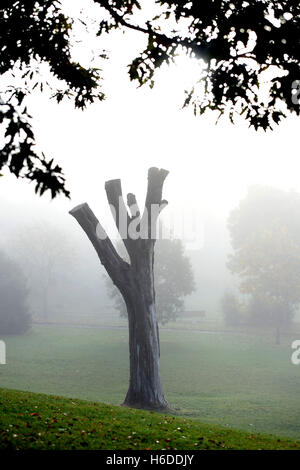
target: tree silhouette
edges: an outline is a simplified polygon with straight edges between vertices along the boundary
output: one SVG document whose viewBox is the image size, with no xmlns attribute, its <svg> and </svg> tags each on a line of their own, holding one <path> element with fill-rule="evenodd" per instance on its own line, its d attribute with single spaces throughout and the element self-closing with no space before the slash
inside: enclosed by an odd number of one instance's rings
<svg viewBox="0 0 300 470">
<path fill-rule="evenodd" d="M 141 86 L 148 82 L 152 87 L 156 69 L 164 63 L 173 62 L 179 52 L 183 50 L 188 56 L 202 60 L 203 70 L 198 82 L 187 94 L 184 106 L 192 104 L 195 114 L 202 114 L 208 109 L 217 111 L 219 115 L 228 114 L 233 122 L 235 114 L 243 115 L 250 125 L 256 129 L 261 128 L 265 130 L 280 122 L 286 115 L 284 110 L 300 114 L 299 101 L 300 90 L 299 73 L 299 64 L 300 54 L 298 45 L 300 24 L 300 4 L 294 0 L 273 1 L 257 0 L 250 1 L 242 0 L 193 0 L 159 0 L 155 3 L 161 7 L 154 18 L 148 16 L 142 27 L 137 12 L 141 8 L 147 16 L 146 5 L 134 0 L 122 2 L 118 0 L 95 1 L 109 12 L 111 19 L 100 24 L 100 33 L 108 32 L 116 28 L 136 30 L 148 36 L 147 47 L 132 62 L 129 68 L 130 79 L 137 80 Z M 260 90 L 260 86 L 264 83 L 264 94 Z"/>
<path fill-rule="evenodd" d="M 0 120 L 4 133 L 4 144 L 1 149 L 0 158 L 0 170 L 6 167 L 18 178 L 23 178 L 35 182 L 35 191 L 41 195 L 49 189 L 53 198 L 61 193 L 69 197 L 69 192 L 65 187 L 65 179 L 61 168 L 42 153 L 37 152 L 35 146 L 35 138 L 32 127 L 31 118 L 26 105 L 26 97 L 30 95 L 37 86 L 42 91 L 48 88 L 59 103 L 65 97 L 73 98 L 76 108 L 83 109 L 86 105 L 104 97 L 99 88 L 99 74 L 97 69 L 83 67 L 71 58 L 71 41 L 72 21 L 62 13 L 60 1 L 52 0 L 28 0 L 24 1 L 2 0 L 0 8 L 0 76 L 10 73 L 9 84 L 0 92 Z M 51 88 L 40 70 L 41 63 L 48 63 L 51 75 L 55 77 L 59 84 L 57 88 Z"/>
</svg>

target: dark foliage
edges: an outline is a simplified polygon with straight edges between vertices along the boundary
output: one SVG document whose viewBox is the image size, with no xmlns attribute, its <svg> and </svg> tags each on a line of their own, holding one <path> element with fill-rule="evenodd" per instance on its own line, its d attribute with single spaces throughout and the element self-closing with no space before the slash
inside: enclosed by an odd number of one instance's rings
<svg viewBox="0 0 300 470">
<path fill-rule="evenodd" d="M 35 149 L 35 139 L 31 124 L 31 118 L 25 105 L 26 97 L 38 86 L 42 92 L 47 84 L 39 73 L 39 64 L 48 63 L 51 73 L 61 84 L 62 89 L 51 90 L 58 103 L 66 96 L 74 99 L 75 106 L 82 109 L 96 99 L 103 99 L 103 95 L 99 90 L 99 75 L 97 69 L 86 69 L 79 64 L 72 61 L 71 56 L 70 33 L 73 23 L 62 14 L 60 2 L 53 0 L 28 0 L 24 1 L 2 0 L 0 7 L 0 74 L 3 75 L 10 72 L 17 75 L 17 80 L 0 92 L 0 124 L 4 127 L 5 141 L 4 145 L 0 150 L 0 170 L 6 167 L 17 177 L 21 177 L 35 182 L 35 191 L 41 195 L 49 189 L 53 198 L 60 193 L 69 196 L 61 168 L 42 154 L 38 154 Z"/>
<path fill-rule="evenodd" d="M 103 9 L 105 19 L 100 22 L 98 35 L 107 34 L 116 29 L 137 31 L 148 37 L 147 46 L 129 65 L 129 76 L 140 84 L 154 85 L 155 72 L 162 64 L 173 62 L 177 54 L 182 51 L 189 55 L 202 61 L 202 72 L 193 89 L 187 91 L 184 106 L 192 105 L 195 114 L 202 114 L 208 110 L 215 110 L 219 115 L 228 114 L 233 123 L 235 115 L 242 115 L 254 129 L 273 129 L 290 111 L 299 115 L 300 74 L 299 59 L 300 6 L 298 0 L 213 0 L 176 0 L 156 0 L 157 14 L 147 18 L 147 9 L 141 16 L 137 14 L 141 7 L 137 0 L 93 0 Z M 0 154 L 0 169 L 6 167 L 15 175 L 36 182 L 36 192 L 41 194 L 50 189 L 53 198 L 60 193 L 69 196 L 61 168 L 42 154 L 37 154 L 30 118 L 25 105 L 25 98 L 36 86 L 43 90 L 46 83 L 38 74 L 38 64 L 48 63 L 52 74 L 61 83 L 62 89 L 56 89 L 53 94 L 59 103 L 65 96 L 74 98 L 75 106 L 82 109 L 96 99 L 105 99 L 99 88 L 100 78 L 98 69 L 91 68 L 87 69 L 72 61 L 70 32 L 72 28 L 72 21 L 63 14 L 61 4 L 55 0 L 2 0 L 0 8 L 0 74 L 17 71 L 22 73 L 21 85 L 11 85 L 0 93 L 0 122 L 5 130 L 5 142 Z"/>
<path fill-rule="evenodd" d="M 189 56 L 203 60 L 203 73 L 195 87 L 187 93 L 185 105 L 193 104 L 194 112 L 202 114 L 209 109 L 218 111 L 220 115 L 228 112 L 232 121 L 236 113 L 243 115 L 252 127 L 265 130 L 280 122 L 288 110 L 299 115 L 300 109 L 298 100 L 300 72 L 299 68 L 300 50 L 299 46 L 300 30 L 300 3 L 296 0 L 269 1 L 263 0 L 205 0 L 201 1 L 195 0 L 158 0 L 161 9 L 154 19 L 150 17 L 143 28 L 136 21 L 136 8 L 141 8 L 138 1 L 100 0 L 96 2 L 103 6 L 111 14 L 111 21 L 103 21 L 100 27 L 100 33 L 109 31 L 114 28 L 130 28 L 148 34 L 148 43 L 146 48 L 131 64 L 129 70 L 131 79 L 135 79 L 142 85 L 147 82 L 153 85 L 154 71 L 164 63 L 172 62 L 179 51 L 183 49 Z M 262 94 L 260 88 L 265 80 L 269 80 L 268 89 Z"/>
</svg>

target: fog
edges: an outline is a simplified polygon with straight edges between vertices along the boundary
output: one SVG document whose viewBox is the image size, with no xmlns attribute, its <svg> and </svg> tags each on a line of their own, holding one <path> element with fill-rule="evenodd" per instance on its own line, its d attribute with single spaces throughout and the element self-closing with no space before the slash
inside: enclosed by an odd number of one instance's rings
<svg viewBox="0 0 300 470">
<path fill-rule="evenodd" d="M 211 113 L 203 117 L 194 117 L 191 110 L 182 110 L 183 92 L 193 68 L 188 66 L 188 59 L 181 58 L 178 65 L 159 72 L 155 89 L 136 89 L 125 74 L 129 53 L 126 45 L 115 38 L 116 50 L 112 47 L 111 57 L 105 66 L 104 86 L 108 96 L 105 102 L 92 105 L 85 112 L 74 110 L 70 102 L 58 105 L 45 95 L 37 93 L 29 102 L 39 147 L 63 167 L 71 194 L 71 201 L 60 196 L 52 202 L 47 194 L 41 198 L 35 196 L 33 186 L 5 173 L 0 186 L 2 221 L 2 246 L 9 246 L 9 241 L 36 223 L 53 226 L 64 236 L 64 244 L 70 244 L 78 264 L 92 277 L 102 269 L 91 247 L 68 213 L 71 208 L 86 201 L 113 238 L 117 236 L 106 198 L 104 187 L 105 180 L 121 178 L 124 194 L 133 191 L 141 205 L 145 197 L 148 167 L 156 166 L 171 171 L 164 186 L 164 194 L 169 204 L 161 218 L 168 226 L 177 227 L 178 237 L 184 240 L 198 279 L 197 292 L 185 300 L 189 308 L 208 310 L 211 315 L 218 315 L 220 293 L 234 282 L 225 267 L 226 257 L 230 249 L 226 220 L 229 213 L 247 193 L 247 188 L 254 184 L 265 184 L 279 188 L 300 190 L 298 174 L 299 166 L 299 154 L 296 143 L 298 126 L 296 119 L 290 117 L 272 132 L 254 131 L 239 121 L 235 126 L 223 119 L 216 125 L 216 116 Z M 101 305 L 106 305 L 105 293 L 99 300 Z M 69 260 L 64 267 L 67 272 Z M 201 256 L 205 261 L 200 264 Z"/>
<path fill-rule="evenodd" d="M 163 225 L 169 230 L 170 238 L 180 238 L 192 269 L 195 286 L 194 291 L 184 297 L 184 306 L 177 319 L 162 326 L 165 336 L 173 328 L 178 329 L 178 337 L 162 336 L 162 344 L 178 344 L 184 354 L 189 340 L 185 337 L 185 347 L 180 331 L 188 331 L 195 342 L 195 331 L 228 332 L 222 308 L 222 298 L 228 290 L 241 299 L 238 277 L 231 274 L 226 264 L 232 249 L 227 223 L 229 215 L 247 195 L 250 186 L 261 185 L 300 193 L 298 136 L 300 123 L 291 115 L 272 132 L 253 131 L 239 118 L 234 126 L 223 117 L 216 126 L 216 114 L 210 113 L 195 118 L 191 109 L 181 109 L 185 90 L 197 76 L 200 64 L 179 56 L 176 65 L 162 67 L 158 73 L 154 89 L 138 88 L 128 79 L 126 67 L 137 50 L 143 47 L 143 39 L 138 33 L 130 32 L 124 41 L 121 33 L 115 33 L 102 47 L 109 49 L 109 60 L 100 64 L 103 69 L 103 88 L 108 97 L 104 102 L 91 105 L 84 111 L 74 110 L 71 102 L 56 103 L 45 93 L 36 92 L 27 102 L 39 148 L 63 167 L 71 200 L 60 196 L 53 200 L 47 194 L 39 198 L 34 192 L 34 186 L 5 173 L 0 179 L 0 205 L 1 221 L 0 248 L 21 270 L 26 279 L 28 311 L 32 318 L 31 328 L 25 335 L 37 334 L 43 324 L 54 325 L 63 341 L 66 325 L 72 330 L 72 325 L 87 327 L 121 327 L 127 335 L 127 318 L 121 318 L 107 287 L 104 270 L 91 243 L 69 212 L 76 205 L 87 202 L 116 245 L 117 233 L 107 201 L 104 185 L 110 179 L 121 178 L 124 195 L 133 192 L 142 208 L 147 188 L 147 171 L 151 166 L 169 170 L 162 195 L 169 202 L 161 217 Z M 47 387 L 45 380 L 38 385 L 26 387 L 26 377 L 4 377 L 3 386 L 109 401 L 109 396 L 88 381 L 85 391 L 73 384 L 69 387 L 58 384 Z M 242 334 L 252 335 L 250 341 L 241 346 L 249 361 L 257 343 L 274 347 L 274 326 L 263 336 L 262 327 L 253 333 L 253 325 L 246 325 L 241 331 L 237 329 L 231 341 L 236 350 L 231 358 L 238 354 Z M 290 339 L 297 339 L 297 330 L 293 325 L 282 338 L 285 349 L 279 360 L 283 371 L 279 381 L 283 385 L 285 361 L 290 368 Z M 99 45 L 82 42 L 73 53 L 87 63 Z M 289 426 L 280 429 L 280 417 L 265 428 L 253 417 L 255 429 L 289 435 Z M 232 421 L 231 426 L 247 428 L 249 419 Z M 77 11 L 71 1 L 64 1 L 66 9 L 72 13 Z M 212 383 L 212 390 L 227 388 L 227 380 L 218 385 Z M 189 407 L 199 410 L 203 403 L 193 402 Z M 300 428 L 295 425 L 292 434 L 299 437 Z M 291 372 L 291 380 L 297 380 L 295 368 Z M 113 404 L 120 401 L 118 393 L 112 399 Z M 225 332 L 219 344 L 227 339 Z M 14 360 L 18 361 L 17 353 L 12 353 Z M 197 344 L 201 346 L 202 333 Z M 186 311 L 196 314 L 185 316 Z M 251 395 L 255 387 L 250 384 Z M 176 402 L 176 389 L 172 398 Z M 205 337 L 203 345 L 210 341 Z M 203 317 L 196 316 L 201 310 Z"/>
</svg>

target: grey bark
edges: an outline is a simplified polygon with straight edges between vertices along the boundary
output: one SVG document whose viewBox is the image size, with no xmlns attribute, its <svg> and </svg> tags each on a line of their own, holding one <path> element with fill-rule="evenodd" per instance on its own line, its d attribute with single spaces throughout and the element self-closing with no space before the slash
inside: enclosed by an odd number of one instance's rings
<svg viewBox="0 0 300 470">
<path fill-rule="evenodd" d="M 122 294 L 128 311 L 129 335 L 130 374 L 129 387 L 124 404 L 131 407 L 147 409 L 166 409 L 168 405 L 163 393 L 160 372 L 160 350 L 155 296 L 153 266 L 154 262 L 155 230 L 159 213 L 167 203 L 162 197 L 163 184 L 168 172 L 162 169 L 150 168 L 148 172 L 148 186 L 144 212 L 142 216 L 134 195 L 130 193 L 127 197 L 127 204 L 130 211 L 130 215 L 123 199 L 120 179 L 106 182 L 105 187 L 108 201 L 113 209 L 116 224 L 129 256 L 130 264 L 123 260 L 118 254 L 103 228 L 87 204 L 83 204 L 72 209 L 69 213 L 78 221 L 93 245 L 101 262 L 111 278 Z M 137 226 L 141 236 L 133 239 L 130 232 L 131 221 Z"/>
</svg>

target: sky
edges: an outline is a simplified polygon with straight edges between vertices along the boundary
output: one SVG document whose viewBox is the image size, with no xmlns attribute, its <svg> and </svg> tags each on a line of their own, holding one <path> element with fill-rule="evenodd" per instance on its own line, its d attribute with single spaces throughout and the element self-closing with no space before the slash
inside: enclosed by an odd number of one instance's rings
<svg viewBox="0 0 300 470">
<path fill-rule="evenodd" d="M 20 213 L 20 219 L 45 217 L 65 223 L 71 228 L 72 221 L 67 212 L 77 204 L 87 201 L 100 220 L 113 231 L 104 189 L 105 180 L 121 178 L 125 193 L 134 192 L 141 204 L 146 190 L 148 167 L 156 166 L 170 170 L 164 188 L 164 196 L 170 203 L 163 216 L 167 220 L 196 217 L 201 225 L 207 215 L 225 219 L 228 214 L 246 194 L 248 186 L 254 184 L 266 184 L 285 189 L 294 189 L 300 191 L 298 138 L 299 120 L 291 116 L 272 132 L 254 131 L 241 119 L 235 126 L 224 118 L 215 126 L 216 115 L 209 114 L 195 118 L 191 109 L 181 109 L 184 98 L 184 91 L 198 78 L 202 63 L 180 56 L 176 64 L 159 71 L 154 89 L 143 87 L 138 89 L 136 84 L 130 82 L 126 68 L 135 54 L 143 48 L 145 39 L 141 33 L 131 32 L 125 35 L 117 32 L 108 38 L 93 40 L 80 26 L 77 32 L 83 41 L 74 48 L 74 57 L 89 65 L 98 66 L 97 60 L 90 62 L 92 55 L 103 48 L 108 50 L 110 60 L 99 63 L 103 69 L 103 89 L 107 96 L 106 101 L 89 106 L 84 112 L 75 110 L 71 102 L 64 102 L 58 105 L 45 94 L 36 92 L 28 102 L 28 108 L 34 119 L 34 128 L 39 148 L 49 157 L 53 157 L 63 167 L 72 197 L 70 202 L 61 197 L 51 202 L 48 195 L 40 199 L 35 195 L 33 185 L 20 181 L 9 175 L 0 180 L 0 204 Z M 84 14 L 98 22 L 98 11 L 90 2 L 63 0 L 62 4 L 68 14 L 77 15 L 85 3 Z"/>
</svg>

